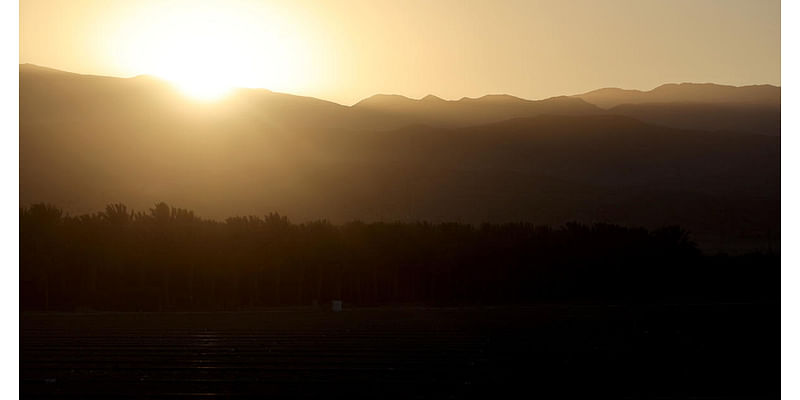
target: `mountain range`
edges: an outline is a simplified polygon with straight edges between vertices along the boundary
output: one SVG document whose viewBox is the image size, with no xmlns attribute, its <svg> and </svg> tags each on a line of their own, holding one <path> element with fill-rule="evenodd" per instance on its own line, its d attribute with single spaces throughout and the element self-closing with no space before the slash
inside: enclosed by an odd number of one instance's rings
<svg viewBox="0 0 800 400">
<path fill-rule="evenodd" d="M 648 92 L 610 89 L 533 101 L 503 94 L 447 101 L 431 95 L 418 100 L 396 95 L 375 95 L 352 106 L 260 89 L 239 89 L 217 103 L 198 103 L 185 98 L 168 83 L 151 77 L 115 78 L 74 74 L 26 64 L 20 66 L 20 203 L 51 202 L 74 214 L 96 211 L 112 202 L 123 202 L 141 211 L 161 200 L 211 218 L 279 212 L 297 221 L 325 218 L 337 222 L 351 220 L 516 221 L 557 224 L 572 220 L 601 221 L 652 227 L 675 223 L 690 229 L 705 248 L 723 251 L 774 245 L 780 229 L 780 88 L 768 85 L 736 87 L 707 84 L 667 84 Z"/>
</svg>

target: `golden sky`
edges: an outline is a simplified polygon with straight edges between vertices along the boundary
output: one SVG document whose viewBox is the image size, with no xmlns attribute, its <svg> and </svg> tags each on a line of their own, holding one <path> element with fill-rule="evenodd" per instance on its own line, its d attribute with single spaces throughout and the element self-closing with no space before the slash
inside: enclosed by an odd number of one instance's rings
<svg viewBox="0 0 800 400">
<path fill-rule="evenodd" d="M 776 0 L 546 0 L 496 1 L 273 0 L 22 0 L 20 4 L 20 63 L 32 63 L 74 72 L 127 77 L 146 73 L 167 78 L 202 96 L 233 86 L 256 87 L 323 98 L 348 105 L 376 93 L 395 93 L 417 98 L 431 93 L 450 100 L 500 92 L 533 99 L 583 92 L 602 87 L 649 89 L 666 82 L 710 82 L 738 85 L 766 83 L 780 85 L 780 2 Z"/>
</svg>

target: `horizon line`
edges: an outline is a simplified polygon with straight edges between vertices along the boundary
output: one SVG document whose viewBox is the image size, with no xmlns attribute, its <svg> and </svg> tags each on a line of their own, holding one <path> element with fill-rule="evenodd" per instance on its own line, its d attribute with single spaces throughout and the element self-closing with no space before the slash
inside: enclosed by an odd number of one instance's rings
<svg viewBox="0 0 800 400">
<path fill-rule="evenodd" d="M 394 96 L 413 101 L 424 101 L 427 97 L 448 102 L 456 102 L 464 100 L 474 100 L 492 96 L 505 96 L 527 101 L 539 101 L 562 97 L 575 97 L 602 90 L 619 90 L 646 93 L 667 85 L 710 85 L 739 88 L 765 86 L 777 88 L 782 86 L 769 83 L 760 83 L 741 85 L 724 84 L 713 82 L 664 82 L 650 89 L 634 89 L 611 86 L 605 86 L 574 94 L 563 94 L 535 99 L 523 97 L 507 93 L 488 93 L 475 97 L 464 96 L 460 98 L 446 98 L 430 93 L 418 98 L 396 93 L 376 93 L 362 98 L 350 104 L 346 104 L 320 97 L 286 92 L 274 91 L 268 88 L 260 87 L 232 86 L 232 90 L 242 89 L 249 90 L 264 90 L 272 93 L 283 94 L 300 97 L 312 98 L 347 107 L 353 107 L 366 100 L 379 96 Z M 145 73 L 129 76 L 105 75 L 78 72 L 27 62 L 19 63 L 19 67 L 30 66 L 62 73 L 93 77 L 123 79 L 150 78 L 174 85 L 170 80 L 156 75 Z"/>
</svg>

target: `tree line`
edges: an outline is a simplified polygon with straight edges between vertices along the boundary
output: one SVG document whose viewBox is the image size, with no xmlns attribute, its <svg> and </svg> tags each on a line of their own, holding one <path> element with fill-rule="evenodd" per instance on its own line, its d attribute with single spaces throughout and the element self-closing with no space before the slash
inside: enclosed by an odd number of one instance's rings
<svg viewBox="0 0 800 400">
<path fill-rule="evenodd" d="M 564 303 L 615 304 L 667 302 L 778 302 L 779 257 L 769 252 L 734 256 L 703 254 L 691 240 L 688 232 L 676 226 L 650 230 L 604 223 L 569 223 L 556 228 L 523 223 L 469 225 L 460 223 L 352 222 L 337 226 L 323 220 L 297 224 L 275 213 L 264 216 L 231 217 L 223 221 L 206 220 L 187 210 L 160 203 L 145 212 L 136 212 L 121 204 L 108 205 L 102 212 L 72 217 L 50 204 L 36 204 L 20 209 L 20 303 L 23 310 L 186 310 L 253 309 L 260 307 L 323 304 L 338 298 L 351 305 L 466 305 Z"/>
</svg>

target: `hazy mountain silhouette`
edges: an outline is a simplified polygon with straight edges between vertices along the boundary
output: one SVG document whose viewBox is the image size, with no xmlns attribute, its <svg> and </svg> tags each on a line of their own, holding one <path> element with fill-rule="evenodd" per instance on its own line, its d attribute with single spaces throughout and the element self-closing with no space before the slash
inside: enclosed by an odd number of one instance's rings
<svg viewBox="0 0 800 400">
<path fill-rule="evenodd" d="M 499 121 L 514 118 L 551 114 L 564 115 L 587 115 L 606 114 L 627 116 L 656 124 L 687 129 L 780 135 L 780 87 L 764 85 L 736 87 L 712 84 L 684 84 L 666 84 L 650 91 L 627 90 L 611 88 L 601 89 L 577 96 L 563 96 L 537 101 L 526 100 L 507 95 L 494 95 L 450 101 L 430 95 L 417 100 L 397 95 L 376 95 L 365 99 L 353 106 L 357 111 L 367 110 L 382 114 L 378 118 L 391 126 L 419 123 L 433 126 L 452 127 L 466 126 Z"/>
<path fill-rule="evenodd" d="M 602 113 L 599 108 L 580 99 L 563 96 L 537 101 L 527 100 L 507 95 L 489 95 L 478 98 L 463 98 L 459 100 L 449 101 L 430 95 L 417 100 L 397 95 L 374 95 L 352 106 L 357 111 L 367 110 L 378 113 L 389 120 L 419 123 L 434 126 L 443 126 L 458 127 L 499 121 L 513 118 L 526 117 L 548 114 L 571 115 L 590 115 Z"/>
<path fill-rule="evenodd" d="M 679 128 L 761 134 L 780 136 L 781 120 L 781 113 L 780 106 L 738 103 L 698 103 L 676 102 L 674 103 L 656 103 L 624 104 L 616 106 L 607 111 L 612 114 L 627 116 L 651 123 Z"/>
<path fill-rule="evenodd" d="M 735 103 L 756 104 L 766 106 L 780 106 L 780 88 L 772 85 L 731 86 L 708 83 L 682 83 L 680 84 L 665 84 L 649 91 L 630 90 L 615 88 L 604 88 L 573 96 L 585 100 L 602 108 L 607 109 L 623 104 L 688 102 L 689 103 Z"/>
<path fill-rule="evenodd" d="M 597 108 L 581 100 L 564 97 L 535 102 L 501 95 L 451 101 L 430 97 L 421 100 L 379 95 L 351 107 L 311 98 L 251 89 L 237 91 L 218 103 L 197 103 L 185 98 L 166 83 L 150 77 L 123 79 L 70 74 L 26 65 L 20 67 L 20 204 L 51 202 L 73 213 L 93 212 L 117 201 L 142 211 L 159 200 L 194 210 L 200 215 L 215 218 L 277 211 L 297 221 L 319 218 L 340 222 L 354 219 L 391 220 L 527 221 L 554 224 L 573 219 L 655 227 L 678 224 L 690 229 L 703 245 L 723 249 L 765 245 L 779 233 L 780 138 L 761 135 L 714 133 L 654 126 L 626 117 L 600 114 Z M 538 116 L 490 121 L 526 112 Z M 575 115 L 580 108 L 593 115 Z"/>
<path fill-rule="evenodd" d="M 682 83 L 683 84 L 665 84 L 650 91 L 628 90 L 613 88 L 605 88 L 574 96 L 607 109 L 607 113 L 632 117 L 646 122 L 686 129 L 755 133 L 780 136 L 780 88 L 770 85 L 758 85 L 737 87 L 712 84 L 704 84 Z"/>
</svg>

